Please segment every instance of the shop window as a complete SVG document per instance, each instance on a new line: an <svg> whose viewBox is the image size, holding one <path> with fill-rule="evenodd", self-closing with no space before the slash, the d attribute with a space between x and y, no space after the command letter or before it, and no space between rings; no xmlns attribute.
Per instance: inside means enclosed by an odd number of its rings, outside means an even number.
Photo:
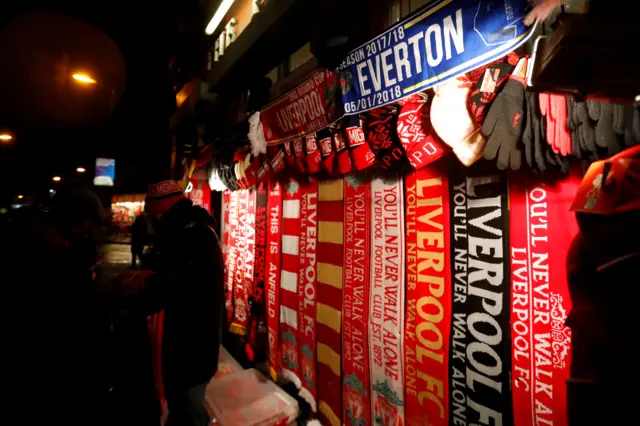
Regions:
<svg viewBox="0 0 640 426"><path fill-rule="evenodd" d="M271 80L272 84L275 84L279 79L279 67L274 67L270 72L265 75L265 77Z"/></svg>
<svg viewBox="0 0 640 426"><path fill-rule="evenodd" d="M310 61L315 56L311 53L310 44L311 43L307 43L299 49L293 54L289 57L288 66L288 72L290 73Z"/></svg>

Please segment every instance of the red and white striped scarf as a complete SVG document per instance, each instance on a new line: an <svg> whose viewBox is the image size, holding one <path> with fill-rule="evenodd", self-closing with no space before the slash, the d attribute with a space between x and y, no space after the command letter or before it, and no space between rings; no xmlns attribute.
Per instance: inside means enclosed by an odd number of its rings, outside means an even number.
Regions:
<svg viewBox="0 0 640 426"><path fill-rule="evenodd" d="M301 183L299 258L298 287L298 311L299 345L300 351L299 355L302 378L302 384L300 392L301 397L311 405L312 411L317 411L316 346L316 281L318 210L318 182L312 178Z"/></svg>
<svg viewBox="0 0 640 426"><path fill-rule="evenodd" d="M558 182L544 182L538 179L513 179L510 183L511 247L509 255L511 259L511 324L513 405L515 426L537 424L567 426L566 391L565 381L569 376L571 349L570 330L564 324L571 306L566 277L566 253L578 230L574 215L569 209L580 183L580 177L574 174Z"/></svg>
<svg viewBox="0 0 640 426"><path fill-rule="evenodd" d="M282 185L275 181L269 183L269 189L267 209L267 242L266 259L265 264L267 277L265 285L269 354L269 370L272 378L275 382L280 372L279 339L278 334L280 310L280 300L279 296L280 278L281 244L282 222Z"/></svg>
<svg viewBox="0 0 640 426"><path fill-rule="evenodd" d="M370 236L371 202L370 181L364 172L349 174L345 179L345 220L344 243L345 247L344 262L343 332L342 337L344 386L343 423L348 426L369 426L371 422L370 377L368 338L370 278Z"/></svg>
<svg viewBox="0 0 640 426"><path fill-rule="evenodd" d="M451 311L451 293L449 240L450 236L449 219L449 191L446 171L441 170L436 163L406 176L406 187L407 303L405 345L405 398L406 426L418 426L427 424L435 426L448 424L448 352Z"/></svg>
<svg viewBox="0 0 640 426"><path fill-rule="evenodd" d="M322 181L319 185L318 220L317 309L317 345L318 391L319 411L324 425L340 426L342 384L341 377L341 344L340 340L343 276L343 251L344 211L343 178Z"/></svg>
<svg viewBox="0 0 640 426"><path fill-rule="evenodd" d="M246 224L248 212L248 199L249 195L248 190L236 191L237 195L237 214L238 220L234 247L236 261L233 273L234 284L233 291L233 318L230 329L232 333L240 335L245 335L247 330L248 318L248 303L245 283L246 265L245 267L246 255L248 250L247 237L247 228Z"/></svg>
<svg viewBox="0 0 640 426"><path fill-rule="evenodd" d="M282 261L280 287L280 337L282 361L281 365L283 377L295 384L297 388L301 388L299 356L298 294L299 250L300 220L300 210L301 194L300 185L294 180L290 180L284 187L283 199L282 244Z"/></svg>
<svg viewBox="0 0 640 426"><path fill-rule="evenodd" d="M372 216L371 227L372 238L371 251L371 282L369 340L371 365L372 416L376 423L385 426L395 426L404 425L404 350L403 346L405 285L404 205L402 176L396 174L390 177L377 177L372 180L371 187Z"/></svg>
<svg viewBox="0 0 640 426"><path fill-rule="evenodd" d="M225 236L225 258L224 256L226 274L225 279L225 306L227 314L227 321L229 325L232 322L234 309L233 308L233 293L235 281L235 273L237 262L238 251L236 246L238 237L238 212L239 202L238 198L239 192L235 192L225 191L225 200L228 199L225 210L225 214L228 218Z"/></svg>
<svg viewBox="0 0 640 426"><path fill-rule="evenodd" d="M266 236L267 218L267 182L260 182L255 190L255 256L253 272L253 280L250 292L252 299L250 313L249 329L248 340L246 348L246 353L250 361L258 361L263 360L266 353L266 334L267 330L266 326L264 293L265 287Z"/></svg>

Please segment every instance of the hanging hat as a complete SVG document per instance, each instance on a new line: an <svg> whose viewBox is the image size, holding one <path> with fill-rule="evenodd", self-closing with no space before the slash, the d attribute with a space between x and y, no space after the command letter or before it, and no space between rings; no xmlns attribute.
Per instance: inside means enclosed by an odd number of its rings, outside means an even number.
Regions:
<svg viewBox="0 0 640 426"><path fill-rule="evenodd" d="M145 200L145 211L152 216L162 215L172 207L176 203L181 200L186 198L181 188L177 182L173 180L169 180L154 184L149 185L147 196Z"/></svg>

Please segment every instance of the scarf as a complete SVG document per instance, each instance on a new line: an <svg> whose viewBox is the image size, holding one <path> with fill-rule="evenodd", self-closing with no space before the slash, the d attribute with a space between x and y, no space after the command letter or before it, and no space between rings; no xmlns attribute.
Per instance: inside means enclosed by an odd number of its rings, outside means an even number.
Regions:
<svg viewBox="0 0 640 426"><path fill-rule="evenodd" d="M255 258L251 296L249 299L250 305L250 315L248 340L246 348L246 352L250 361L263 361L266 355L265 338L266 327L264 298L265 280L266 223L267 219L267 183L261 182L255 191Z"/></svg>
<svg viewBox="0 0 640 426"><path fill-rule="evenodd" d="M225 273L225 306L227 314L227 323L230 324L233 318L233 295L235 271L237 263L237 246L236 248L238 233L238 198L239 192L225 191L225 210L226 222L224 238L224 251Z"/></svg>
<svg viewBox="0 0 640 426"><path fill-rule="evenodd" d="M467 169L453 159L449 179L451 250L451 267L453 299L451 309L452 323L449 359L449 386L450 418L454 424L511 424L511 414L509 317L509 286L508 237L509 225L506 175L493 169L483 172L484 162Z"/></svg>
<svg viewBox="0 0 640 426"><path fill-rule="evenodd" d="M282 255L280 289L280 335L282 362L282 371L283 377L292 382L299 390L301 386L299 358L298 294L299 251L301 187L295 180L291 180L285 185L283 194L282 249Z"/></svg>
<svg viewBox="0 0 640 426"><path fill-rule="evenodd" d="M405 413L407 426L430 424L434 426L447 424L448 402L448 347L451 316L451 284L449 266L449 191L446 171L441 170L441 164L432 164L406 176L406 190L407 304L405 342L405 390L406 400Z"/></svg>
<svg viewBox="0 0 640 426"><path fill-rule="evenodd" d="M371 224L372 241L371 248L371 286L369 328L369 347L370 351L373 417L376 424L398 426L404 424L404 370L403 366L404 296L404 263L404 210L402 178L396 174L389 177L375 177L371 184L372 219Z"/></svg>
<svg viewBox="0 0 640 426"><path fill-rule="evenodd" d="M268 353L269 359L269 369L272 380L276 381L280 371L279 342L278 336L279 316L279 295L281 244L282 222L282 187L280 183L274 181L269 184L269 189L267 209L268 213L267 240L267 245L265 266L267 270L267 279L265 283L268 341L269 349Z"/></svg>
<svg viewBox="0 0 640 426"><path fill-rule="evenodd" d="M345 178L344 259L343 331L342 338L344 386L343 417L345 426L367 426L371 424L370 381L368 338L370 273L369 275L370 222L371 196L369 179L364 172L350 174Z"/></svg>
<svg viewBox="0 0 640 426"><path fill-rule="evenodd" d="M571 346L570 331L564 324L571 307L566 276L565 258L570 245L578 230L574 215L569 209L580 182L579 176L573 175L558 182L546 183L539 180L518 179L510 182L511 246L511 329L514 426L537 424L567 425L566 394L565 380L569 377L569 366Z"/></svg>
<svg viewBox="0 0 640 426"><path fill-rule="evenodd" d="M300 351L299 355L302 377L302 386L300 392L301 397L311 405L312 411L317 411L316 372L316 282L317 237L318 221L317 215L318 205L318 182L314 179L301 183L300 224L299 255L298 290L299 338Z"/></svg>
<svg viewBox="0 0 640 426"><path fill-rule="evenodd" d="M325 425L339 426L341 422L341 393L342 389L341 372L341 358L342 354L340 339L342 315L343 261L344 204L343 187L343 178L323 181L319 183L318 222L317 307L317 349L318 389L319 411Z"/></svg>
<svg viewBox="0 0 640 426"><path fill-rule="evenodd" d="M248 190L240 190L235 192L237 199L237 221L235 243L235 255L236 261L233 270L233 305L234 303L233 316L230 329L233 334L245 335L248 321L248 303L245 290L245 263L247 248L247 228L246 224L248 213Z"/></svg>

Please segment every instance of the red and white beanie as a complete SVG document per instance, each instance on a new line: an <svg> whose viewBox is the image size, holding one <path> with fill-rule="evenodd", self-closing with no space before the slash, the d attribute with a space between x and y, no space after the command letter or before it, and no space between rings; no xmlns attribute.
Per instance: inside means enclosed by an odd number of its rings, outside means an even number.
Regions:
<svg viewBox="0 0 640 426"><path fill-rule="evenodd" d="M152 217L159 217L165 213L176 203L181 200L186 198L180 185L174 180L169 180L154 184L148 185L148 192L145 201L145 212Z"/></svg>

